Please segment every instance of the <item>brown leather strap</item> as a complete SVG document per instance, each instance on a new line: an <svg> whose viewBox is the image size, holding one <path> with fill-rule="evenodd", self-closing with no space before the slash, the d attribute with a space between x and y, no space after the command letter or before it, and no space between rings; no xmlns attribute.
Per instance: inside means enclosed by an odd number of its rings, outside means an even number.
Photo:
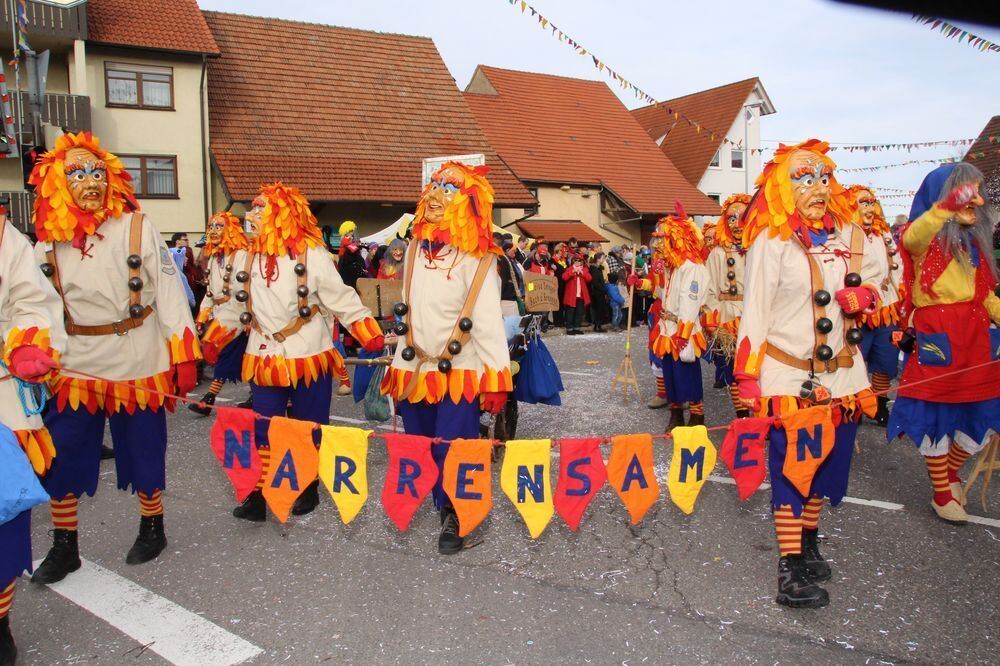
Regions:
<svg viewBox="0 0 1000 666"><path fill-rule="evenodd" d="M80 325L67 321L65 326L66 330L69 335L83 336L125 335L130 331L140 327L143 323L153 312L153 308L147 304L143 310L142 316L136 319L130 317L109 324L95 325Z"/></svg>
<svg viewBox="0 0 1000 666"><path fill-rule="evenodd" d="M251 315L252 326L257 332L280 343L284 342L287 338L296 333L317 314L320 312L319 306L315 304L309 306L308 301L308 293L304 296L297 296L297 309L305 306L309 307L310 313L307 317L298 316L277 332L268 336L262 329L253 313L251 292L252 272L252 264L257 255L248 250L243 270L247 273L247 281L242 288L247 292L247 299L244 304L247 312ZM303 271L302 275L297 275L297 286L307 286L307 271ZM300 263L307 267L308 249L300 257Z"/></svg>
<svg viewBox="0 0 1000 666"><path fill-rule="evenodd" d="M661 310L661 316L660 314L661 319L673 322L678 322L678 316L675 314L666 310Z"/></svg>
<svg viewBox="0 0 1000 666"><path fill-rule="evenodd" d="M718 295L717 300L722 301L737 302L741 302L744 300L743 295L733 295L726 293Z"/></svg>
<svg viewBox="0 0 1000 666"><path fill-rule="evenodd" d="M861 274L864 249L864 243L865 235L863 229L857 225L852 225L852 234L850 246L849 272Z"/></svg>
<svg viewBox="0 0 1000 666"><path fill-rule="evenodd" d="M827 361L822 361L816 358L810 359L801 359L791 355L768 342L766 346L765 354L784 364L806 372L819 373L826 373L833 372L841 368L851 368L854 364L853 355L849 347L845 345L837 356Z"/></svg>
<svg viewBox="0 0 1000 666"><path fill-rule="evenodd" d="M8 219L7 215L5 214L0 221L0 246L2 246L3 239Z"/></svg>
<svg viewBox="0 0 1000 666"><path fill-rule="evenodd" d="M144 213L138 212L133 212L130 220L129 239L129 255L135 255L141 257L142 222L144 218ZM129 303L130 307L134 305L141 305L141 289L137 291L130 290L129 297ZM141 265L134 268L129 267L129 279L140 277L141 269Z"/></svg>

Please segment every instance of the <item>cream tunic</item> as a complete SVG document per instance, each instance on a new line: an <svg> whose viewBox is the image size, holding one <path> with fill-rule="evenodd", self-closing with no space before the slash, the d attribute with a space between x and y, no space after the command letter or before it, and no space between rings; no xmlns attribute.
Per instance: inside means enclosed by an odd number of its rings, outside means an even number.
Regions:
<svg viewBox="0 0 1000 666"><path fill-rule="evenodd" d="M896 245L889 233L883 234L872 234L866 235L865 244L865 253L866 257L870 256L877 265L878 269L885 277L877 283L879 290L879 306L891 306L899 301L898 287L902 281L903 268L901 259L898 254L890 256L889 251L897 252Z"/></svg>
<svg viewBox="0 0 1000 666"><path fill-rule="evenodd" d="M745 268L745 256L734 249L727 251L723 246L717 246L712 249L706 262L706 266L709 276L705 305L706 309L710 312L717 312L719 316L718 323L732 322L742 316L743 308L743 300L720 300L721 295L728 297L729 293L730 282L727 278L727 274L731 271L735 273L735 284L738 290L738 297L742 299L745 292L744 278ZM728 258L733 258L735 262L733 266L728 266L727 262Z"/></svg>
<svg viewBox="0 0 1000 666"><path fill-rule="evenodd" d="M235 252L228 255L213 256L209 258L207 267L208 279L208 290L202 302L199 320L206 321L213 318L220 326L231 330L243 328L238 316L246 309L233 296L239 287L235 275L243 268L233 263ZM224 303L218 304L213 304L213 298L224 298L224 291L228 287L230 291L230 299ZM232 266L231 276L228 285L224 280L227 265Z"/></svg>
<svg viewBox="0 0 1000 666"><path fill-rule="evenodd" d="M676 317L676 322L661 316L659 323L659 335L669 338L678 333L681 324L685 325L681 335L689 340L701 333L700 310L705 303L709 274L704 264L686 261L671 272L666 285L662 303L663 313L670 313ZM694 344L687 344L680 355L680 360L691 363L697 355Z"/></svg>

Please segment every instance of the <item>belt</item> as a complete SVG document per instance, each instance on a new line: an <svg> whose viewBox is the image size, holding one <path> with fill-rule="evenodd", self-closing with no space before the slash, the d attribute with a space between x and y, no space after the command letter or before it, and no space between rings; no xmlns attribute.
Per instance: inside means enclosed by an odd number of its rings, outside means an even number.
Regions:
<svg viewBox="0 0 1000 666"><path fill-rule="evenodd" d="M661 319L673 322L678 322L678 318L676 314L665 310L663 310L660 315Z"/></svg>
<svg viewBox="0 0 1000 666"><path fill-rule="evenodd" d="M768 342L766 347L765 354L784 364L806 372L823 373L830 373L842 368L851 368L854 364L853 356L846 345L836 357L826 361L815 358L811 359L802 359L791 355Z"/></svg>
<svg viewBox="0 0 1000 666"><path fill-rule="evenodd" d="M744 299L743 294L733 295L726 293L718 296L718 301L723 301L742 302Z"/></svg>
<svg viewBox="0 0 1000 666"><path fill-rule="evenodd" d="M138 318L128 318L108 324L98 325L82 325L67 321L65 326L66 330L69 335L83 336L100 336L111 335L124 336L130 331L139 328L153 311L152 305L145 305L142 315Z"/></svg>

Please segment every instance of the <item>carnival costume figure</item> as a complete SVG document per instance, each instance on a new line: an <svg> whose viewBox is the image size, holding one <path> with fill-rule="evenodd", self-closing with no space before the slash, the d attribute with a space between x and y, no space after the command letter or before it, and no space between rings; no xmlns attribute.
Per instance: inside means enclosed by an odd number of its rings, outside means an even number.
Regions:
<svg viewBox="0 0 1000 666"><path fill-rule="evenodd" d="M658 325L662 308L662 300L660 296L666 284L669 271L664 256L664 241L662 235L655 233L650 242L650 246L652 254L648 274L642 279L629 275L628 283L638 289L649 291L654 297L647 314L648 338L647 338L650 366L656 385L656 394L646 403L649 409L659 409L669 405L663 371L662 357L653 352L653 344L658 335Z"/></svg>
<svg viewBox="0 0 1000 666"><path fill-rule="evenodd" d="M485 176L489 169L449 162L436 172L424 190L417 209L404 267L404 303L397 306L396 314L404 319L396 328L401 339L382 385L383 393L395 398L406 433L449 440L457 438L478 438L480 406L496 415L503 408L512 386L509 353L501 314L500 279L495 265L501 251L491 238L493 190ZM444 554L458 553L463 547L457 516L442 488L440 477L433 496L443 519L438 551ZM442 466L449 443L434 443L433 456Z"/></svg>
<svg viewBox="0 0 1000 666"><path fill-rule="evenodd" d="M915 442L927 465L933 489L932 508L942 520L959 524L967 522L959 470L967 458L981 450L1000 430L1000 384L997 380L1000 354L1000 303L997 291L998 268L990 246L997 216L985 198L982 172L968 163L939 166L923 180L910 211L910 223L901 235L907 296L902 310L915 336L907 356L897 396L886 430L890 441L905 433Z"/></svg>
<svg viewBox="0 0 1000 666"><path fill-rule="evenodd" d="M362 246L357 240L357 226L355 222L349 220L342 223L339 228L341 239L338 256L338 269L345 284L353 289L357 289L357 282L360 278L367 277L367 269L362 252Z"/></svg>
<svg viewBox="0 0 1000 666"><path fill-rule="evenodd" d="M54 583L80 567L77 533L77 502L80 495L96 493L105 423L109 422L114 448L118 488L138 493L141 518L138 537L126 556L127 564L139 564L157 557L166 545L161 494L166 484L165 458L167 443L166 410L174 408L174 394L184 395L198 383L196 365L202 354L180 274L159 232L137 206L130 178L118 157L103 149L95 137L85 132L58 137L55 148L38 159L28 182L35 187L34 218L37 241L34 254L61 298L68 341L61 360L67 372L51 381L53 397L44 419L58 453L43 483L52 500L53 546L31 580L38 583Z"/></svg>

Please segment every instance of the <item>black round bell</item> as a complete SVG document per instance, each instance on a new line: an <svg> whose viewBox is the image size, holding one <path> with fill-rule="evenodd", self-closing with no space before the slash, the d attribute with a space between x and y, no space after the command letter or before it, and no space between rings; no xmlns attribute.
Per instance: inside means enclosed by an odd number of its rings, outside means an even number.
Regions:
<svg viewBox="0 0 1000 666"><path fill-rule="evenodd" d="M47 277L51 277L55 273L55 269L52 263L41 263L40 268L43 274Z"/></svg>
<svg viewBox="0 0 1000 666"><path fill-rule="evenodd" d="M727 266L734 266L736 262L734 258L730 257L726 259Z"/></svg>
<svg viewBox="0 0 1000 666"><path fill-rule="evenodd" d="M894 270L898 269L898 264L894 263L893 262L890 266L891 271L892 270Z"/></svg>
<svg viewBox="0 0 1000 666"><path fill-rule="evenodd" d="M231 264L227 264L225 267L225 271L230 272L232 271L232 266Z"/></svg>
<svg viewBox="0 0 1000 666"><path fill-rule="evenodd" d="M818 290L814 296L814 300L817 305L824 306L828 305L831 301L831 295L828 291L824 290Z"/></svg>
<svg viewBox="0 0 1000 666"><path fill-rule="evenodd" d="M252 320L252 315L248 312L242 312L239 317L240 322L245 325L249 325Z"/></svg>
<svg viewBox="0 0 1000 666"><path fill-rule="evenodd" d="M309 293L309 288L305 285L299 285L296 290L297 295L301 298L305 298Z"/></svg>
<svg viewBox="0 0 1000 666"><path fill-rule="evenodd" d="M307 306L301 306L298 310L299 317L304 318L309 318L312 312L311 308Z"/></svg>
<svg viewBox="0 0 1000 666"><path fill-rule="evenodd" d="M394 331L397 335L401 336L406 335L409 330L409 328L407 324L403 322L397 322L394 326Z"/></svg>
<svg viewBox="0 0 1000 666"><path fill-rule="evenodd" d="M142 264L142 259L137 255L129 255L126 260L127 265L129 268L136 269L140 268Z"/></svg>
<svg viewBox="0 0 1000 666"><path fill-rule="evenodd" d="M852 328L847 331L846 336L846 341L852 345L858 345L861 343L864 336L864 332L859 328Z"/></svg>
<svg viewBox="0 0 1000 666"><path fill-rule="evenodd" d="M858 273L852 272L846 275L845 280L845 285L848 287L857 287L861 285L862 281L861 277Z"/></svg>
<svg viewBox="0 0 1000 666"><path fill-rule="evenodd" d="M450 372L452 368L451 361L446 359L441 359L438 363L438 369L440 373L446 374Z"/></svg>
<svg viewBox="0 0 1000 666"><path fill-rule="evenodd" d="M228 287L224 287L222 292L224 296L229 296L231 292L230 288L227 286Z"/></svg>
<svg viewBox="0 0 1000 666"><path fill-rule="evenodd" d="M241 289L241 290L237 291L235 295L236 300L242 303L247 301L249 295L247 291Z"/></svg>
<svg viewBox="0 0 1000 666"><path fill-rule="evenodd" d="M448 352L453 356L457 355L461 352L462 348L461 343L457 340L452 340L448 343L447 348Z"/></svg>
<svg viewBox="0 0 1000 666"><path fill-rule="evenodd" d="M833 351L831 347L827 345L821 345L816 348L816 356L819 360L824 361L828 361L833 358Z"/></svg>
<svg viewBox="0 0 1000 666"><path fill-rule="evenodd" d="M459 329L463 332L467 332L471 331L473 327L473 323L470 318L464 317L459 322Z"/></svg>
<svg viewBox="0 0 1000 666"><path fill-rule="evenodd" d="M140 291L143 287L143 281L137 277L133 277L128 280L128 287L130 291L136 292Z"/></svg>
<svg viewBox="0 0 1000 666"><path fill-rule="evenodd" d="M237 281L243 283L247 282L249 278L249 274L245 271L239 271L236 276Z"/></svg>
<svg viewBox="0 0 1000 666"><path fill-rule="evenodd" d="M729 271L726 276L728 280L734 280L736 279L736 275L734 271Z"/></svg>
<svg viewBox="0 0 1000 666"><path fill-rule="evenodd" d="M143 306L139 304L135 304L130 306L128 310L130 318L137 319L141 318L145 310Z"/></svg>
<svg viewBox="0 0 1000 666"><path fill-rule="evenodd" d="M228 284L231 280L231 275L227 272L223 277L223 282Z"/></svg>
<svg viewBox="0 0 1000 666"><path fill-rule="evenodd" d="M294 267L294 271L296 275L301 276L306 273L306 266L301 263L297 263Z"/></svg>
<svg viewBox="0 0 1000 666"><path fill-rule="evenodd" d="M405 347L401 353L402 358L406 361L412 361L415 357L415 350L411 347Z"/></svg>
<svg viewBox="0 0 1000 666"><path fill-rule="evenodd" d="M393 310L394 314L401 317L406 315L408 311L408 307L404 302L399 302L393 305Z"/></svg>
<svg viewBox="0 0 1000 666"><path fill-rule="evenodd" d="M823 317L818 319L816 323L816 327L817 331L823 334L828 334L832 330L833 326L832 320L826 317Z"/></svg>
<svg viewBox="0 0 1000 666"><path fill-rule="evenodd" d="M733 285L728 288L728 293L733 296L735 296L738 294L738 290L737 286Z"/></svg>

